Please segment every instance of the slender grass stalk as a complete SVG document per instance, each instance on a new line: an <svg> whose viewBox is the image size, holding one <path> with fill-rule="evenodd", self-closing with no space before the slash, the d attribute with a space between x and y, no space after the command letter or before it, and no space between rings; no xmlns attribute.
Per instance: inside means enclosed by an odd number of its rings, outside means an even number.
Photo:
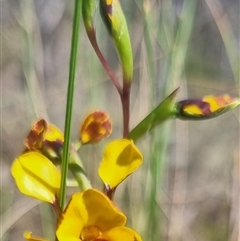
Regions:
<svg viewBox="0 0 240 241"><path fill-rule="evenodd" d="M168 14L164 12L164 17L161 16L158 18L165 22L160 22L159 32L165 35L158 35L157 40L164 54L170 54L166 60L167 70L168 70L165 76L161 73L160 73L162 84L166 88L163 88L161 93L163 96L170 92L174 88L178 85L183 73L185 58L186 58L187 44L190 38L195 14L196 1L185 0L182 5L181 16L176 34L172 32L173 26L168 27L171 22L168 18L172 16L174 4L170 3L171 7ZM147 205L149 212L147 223L146 236L152 240L159 240L160 236L161 236L159 228L161 220L159 220L160 212L156 199L158 195L159 185L161 185L163 177L166 163L167 155L167 149L171 132L170 125L168 124L163 127L159 133L152 133L151 140L152 153L151 154L151 165L149 166L151 175L150 184L150 193ZM144 38L148 59L148 70L151 89L151 96L155 96L155 89L159 81L155 79L156 74L156 70L151 62L153 58L153 53L151 41L151 35L149 20L150 22L152 15L145 14L145 25ZM164 66L160 66L162 67L160 71L164 71ZM161 43L163 39L165 43ZM168 4L164 2L161 4ZM154 104L152 99L152 105Z"/></svg>
<svg viewBox="0 0 240 241"><path fill-rule="evenodd" d="M181 11L181 17L179 22L179 26L175 37L173 46L172 53L169 59L169 70L165 90L168 91L175 85L179 85L179 83L183 75L188 45L190 39L193 26L197 1L195 0L184 0ZM169 141L170 125L166 125L164 132L166 134L162 136L166 143ZM174 211L174 207L172 206L170 211L169 218L174 218L178 215L181 219L182 212L179 208L177 215ZM162 163L165 158L166 160L167 150L167 145L164 146L160 156ZM171 236L173 232L175 235L175 230L173 231L174 227L170 223L168 232L169 236L168 235L169 240L174 239L174 236ZM175 176L176 178L177 173L176 171ZM162 166L161 173L162 172L163 168ZM172 221L176 222L175 220ZM177 165L177 159L176 162Z"/></svg>
<svg viewBox="0 0 240 241"><path fill-rule="evenodd" d="M67 102L66 107L65 126L64 135L65 139L64 142L63 154L61 180L60 194L59 198L60 202L60 206L63 210L65 205L66 187L66 182L68 170L68 165L70 153L70 147L71 129L72 111L73 107L74 87L76 69L77 59L78 48L79 30L81 15L81 11L82 1L80 0L75 0L75 4L73 24L72 34L71 55L70 60L69 79L68 83Z"/></svg>
<svg viewBox="0 0 240 241"><path fill-rule="evenodd" d="M28 106L30 102L33 107L33 113L34 118L43 118L48 122L48 115L44 97L40 87L39 80L41 83L41 76L39 79L39 71L37 75L35 67L35 57L38 53L34 40L36 35L40 40L40 32L36 14L36 10L34 4L31 0L25 0L21 2L22 18L22 30L24 39L23 44L23 70L28 91L25 95L26 97L29 93L30 98L27 98ZM55 218L52 214L49 209L49 205L40 205L40 215L42 222L42 227L44 236L49 237L55 237L54 236L55 223L51 221ZM22 212L21 215L23 216L31 209L25 209L26 212ZM29 208L33 207L31 203L24 204ZM19 217L12 219L16 221L20 216ZM6 222L7 225L11 222ZM13 211L14 215L17 213ZM22 209L22 205L20 209Z"/></svg>
<svg viewBox="0 0 240 241"><path fill-rule="evenodd" d="M160 231L158 227L159 225L158 219L159 215L158 208L156 204L156 200L158 181L157 182L159 169L158 166L158 160L156 153L154 153L155 147L157 143L156 141L156 137L155 133L152 133L151 138L151 142L153 146L151 155L151 163L149 167L151 175L150 184L151 182L150 189L151 187L150 193L149 200L147 204L147 208L149 211L148 221L152 224L144 231L151 240L156 240L160 238ZM151 101L151 106L154 106L154 97L153 99L154 93L154 76L155 70L153 60L153 48L151 40L150 28L152 19L149 8L143 6L144 14L145 14L144 18L145 22L144 33L144 39L147 55L147 65L149 81L150 89L152 93L150 103Z"/></svg>
<svg viewBox="0 0 240 241"><path fill-rule="evenodd" d="M240 69L239 66L239 51L236 51L238 48L237 38L234 35L234 33L231 25L229 20L226 15L221 16L224 11L224 7L222 6L221 2L217 1L213 1L205 0L206 4L207 4L209 9L211 12L216 23L222 38L226 51L232 71L236 84L239 84Z"/></svg>
<svg viewBox="0 0 240 241"><path fill-rule="evenodd" d="M33 1L25 0L21 2L22 15L23 19L22 28L24 37L23 56L23 70L25 78L26 83L29 90L30 102L28 98L27 102L32 104L36 117L41 117L48 121L48 114L47 114L45 101L39 84L39 80L35 69L34 62L35 48L33 40L34 30L36 33L38 29L35 11Z"/></svg>
<svg viewBox="0 0 240 241"><path fill-rule="evenodd" d="M239 87L240 75L240 64L239 51L235 51L238 49L237 37L235 37L233 29L230 20L227 15L223 14L224 8L221 2L215 1L211 1L205 0L208 7L211 12L215 22L218 28L222 38L226 51L235 82ZM240 195L236 196L236 198L233 194L230 209L231 209L230 214L231 212L230 219L231 221L229 225L230 229L234 229L229 237L229 240L240 240L240 223L239 219L240 215L240 209L236 213L235 205L239 205L240 201ZM236 156L233 161L233 166L232 173L233 178L232 191L238 193L238 191L240 184L239 172L240 168L239 161L238 162ZM236 149L239 157L239 145L240 141L238 139L238 145L236 145ZM239 112L238 113L238 120L240 119ZM239 89L238 94L239 96L240 94Z"/></svg>
<svg viewBox="0 0 240 241"><path fill-rule="evenodd" d="M182 17L179 21L179 25L175 38L171 56L169 60L169 69L166 88L166 91L169 91L175 84L179 85L180 80L183 74L188 45L190 38L194 20L196 5L197 1L195 0L185 0L182 7L181 14Z"/></svg>

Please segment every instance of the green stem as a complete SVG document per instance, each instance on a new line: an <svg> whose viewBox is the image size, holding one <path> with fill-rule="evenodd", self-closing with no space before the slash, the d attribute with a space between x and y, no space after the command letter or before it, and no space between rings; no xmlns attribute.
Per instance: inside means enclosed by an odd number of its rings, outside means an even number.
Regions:
<svg viewBox="0 0 240 241"><path fill-rule="evenodd" d="M66 182L68 170L68 164L70 147L71 129L71 124L73 104L74 89L74 85L76 69L77 56L78 48L79 28L81 16L81 9L82 1L80 0L75 0L75 5L72 35L71 51L70 62L69 76L68 87L67 99L66 110L65 122L64 139L65 137L64 143L63 154L61 180L60 194L59 198L60 202L60 206L63 210L65 205L66 187Z"/></svg>

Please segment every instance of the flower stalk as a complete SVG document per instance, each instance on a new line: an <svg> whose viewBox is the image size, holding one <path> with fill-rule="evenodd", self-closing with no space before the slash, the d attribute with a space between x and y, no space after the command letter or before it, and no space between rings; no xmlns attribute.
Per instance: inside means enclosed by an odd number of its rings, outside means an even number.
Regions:
<svg viewBox="0 0 240 241"><path fill-rule="evenodd" d="M110 67L108 63L102 53L98 45L96 37L96 33L95 28L93 23L93 19L96 7L96 1L94 0L89 0L87 1L83 1L82 6L82 12L83 20L87 35L92 46L97 56L100 61L106 72L110 78L110 79L116 88L120 96L122 95L122 88L116 76Z"/></svg>
<svg viewBox="0 0 240 241"><path fill-rule="evenodd" d="M82 162L79 156L74 147L74 145L72 145L71 148L71 154L69 162L69 168L71 172L77 181L79 186L82 191L84 191L91 188L91 184L88 178L87 177L86 173L83 166Z"/></svg>
<svg viewBox="0 0 240 241"><path fill-rule="evenodd" d="M129 130L130 112L130 96L131 86L131 82L124 81L123 84L123 91L121 96L121 100L123 113L123 138L129 138Z"/></svg>

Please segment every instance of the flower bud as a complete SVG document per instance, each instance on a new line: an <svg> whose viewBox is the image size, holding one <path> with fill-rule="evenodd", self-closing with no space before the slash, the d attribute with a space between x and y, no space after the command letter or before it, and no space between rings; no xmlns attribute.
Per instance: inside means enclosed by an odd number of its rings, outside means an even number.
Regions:
<svg viewBox="0 0 240 241"><path fill-rule="evenodd" d="M202 99L190 99L181 101L177 103L176 102L175 109L175 114L174 112L176 118L187 120L197 120L208 119L216 117L238 106L240 103L239 99L237 98L232 97L226 94L225 95L219 96L211 96L211 95L203 97Z"/></svg>
<svg viewBox="0 0 240 241"><path fill-rule="evenodd" d="M87 32L92 31L94 31L93 20L94 13L96 8L96 0L83 0L82 3L82 14L85 28Z"/></svg>
<svg viewBox="0 0 240 241"><path fill-rule="evenodd" d="M112 125L109 116L104 112L100 111L96 111L90 114L89 114L87 118L86 118L81 126L79 136L80 134L80 140L82 144L92 144L96 143L100 141L111 134L112 130Z"/></svg>
<svg viewBox="0 0 240 241"><path fill-rule="evenodd" d="M100 0L100 11L103 21L104 22L107 29L114 42L121 62L123 74L123 78L125 82L130 82L132 81L133 69L133 61L131 45L128 29L124 14L123 14L121 6L119 0Z"/></svg>

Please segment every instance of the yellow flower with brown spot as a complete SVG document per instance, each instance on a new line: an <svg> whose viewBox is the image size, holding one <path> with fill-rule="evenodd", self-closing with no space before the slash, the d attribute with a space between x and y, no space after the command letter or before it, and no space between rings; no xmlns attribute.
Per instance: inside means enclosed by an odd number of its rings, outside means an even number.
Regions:
<svg viewBox="0 0 240 241"><path fill-rule="evenodd" d="M111 134L112 130L112 125L109 117L105 112L101 111L94 111L94 112L88 115L81 126L79 136L80 136L80 140L82 144L92 144L96 143L100 141L104 138L109 136Z"/></svg>
<svg viewBox="0 0 240 241"><path fill-rule="evenodd" d="M11 167L11 172L13 176L20 191L24 194L35 198L39 200L54 204L56 200L56 196L60 188L60 180L61 176L59 170L52 164L53 163L40 153L35 151L35 152L31 151L21 155L15 159Z"/></svg>
<svg viewBox="0 0 240 241"><path fill-rule="evenodd" d="M57 237L59 241L124 241L141 241L141 237L133 230L129 228L125 227L126 222L127 218L103 193L94 189L89 189L83 192L74 194L71 199L63 214L62 218L59 223L56 233Z"/></svg>
<svg viewBox="0 0 240 241"><path fill-rule="evenodd" d="M60 157L60 151L61 151L63 147L64 137L62 132L55 126L51 124L49 124L43 119L39 119L39 120L35 122L30 131L24 143L27 149L28 150L33 151L38 150L52 160L61 158Z"/></svg>
<svg viewBox="0 0 240 241"><path fill-rule="evenodd" d="M133 172L138 169L138 168L142 163L143 158L141 153L131 140L125 139L121 139L119 140L115 140L109 143L106 147L103 154L103 158L100 164L98 171L99 175L103 182L107 185L112 189L119 185L123 180Z"/></svg>

